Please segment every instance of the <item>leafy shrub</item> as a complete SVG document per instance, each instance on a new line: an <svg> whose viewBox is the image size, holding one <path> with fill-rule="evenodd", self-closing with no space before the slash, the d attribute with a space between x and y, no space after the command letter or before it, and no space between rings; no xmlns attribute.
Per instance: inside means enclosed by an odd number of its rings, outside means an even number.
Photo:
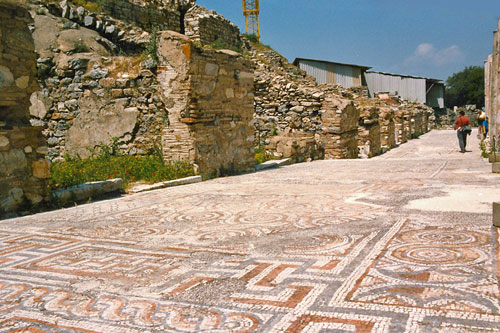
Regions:
<svg viewBox="0 0 500 333"><path fill-rule="evenodd" d="M149 57L155 61L158 62L158 53L157 34L158 28L154 27L152 31L151 38L149 42L147 43L145 51L145 57Z"/></svg>
<svg viewBox="0 0 500 333"><path fill-rule="evenodd" d="M271 157L266 151L265 147L263 146L258 146L254 151L256 163L259 164L260 164L267 161L271 159Z"/></svg>
<svg viewBox="0 0 500 333"><path fill-rule="evenodd" d="M37 67L37 78L42 81L47 79L50 75L50 69L48 66L42 65Z"/></svg>
<svg viewBox="0 0 500 333"><path fill-rule="evenodd" d="M231 50L237 52L241 52L241 44L240 44L236 46L231 46L227 44L226 43L223 39L219 37L210 45L210 47L216 50L226 49Z"/></svg>
<svg viewBox="0 0 500 333"><path fill-rule="evenodd" d="M253 43L260 44L260 42L258 36L254 34L248 34L246 33L241 35L243 36L249 40L249 41Z"/></svg>
<svg viewBox="0 0 500 333"><path fill-rule="evenodd" d="M86 9L91 12L98 13L102 11L103 10L104 0L93 0L89 1L83 0L72 0L72 1L75 5L84 7Z"/></svg>
<svg viewBox="0 0 500 333"><path fill-rule="evenodd" d="M489 153L487 151L486 144L483 142L481 142L480 145L481 155L483 158L487 158L489 157Z"/></svg>
<svg viewBox="0 0 500 333"><path fill-rule="evenodd" d="M412 138L410 139L415 139L419 138L422 134L422 133L418 131L414 131L416 132L411 133L410 137Z"/></svg>
<svg viewBox="0 0 500 333"><path fill-rule="evenodd" d="M79 41L74 43L74 47L73 52L76 53L82 53L89 52L90 50L83 42Z"/></svg>
<svg viewBox="0 0 500 333"><path fill-rule="evenodd" d="M41 8L37 8L36 10L35 8L35 13L38 15L46 15L46 14L45 10Z"/></svg>

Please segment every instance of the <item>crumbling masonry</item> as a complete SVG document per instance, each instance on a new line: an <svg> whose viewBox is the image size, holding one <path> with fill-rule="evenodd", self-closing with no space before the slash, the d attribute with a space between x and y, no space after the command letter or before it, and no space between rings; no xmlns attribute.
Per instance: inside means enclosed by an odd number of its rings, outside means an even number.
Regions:
<svg viewBox="0 0 500 333"><path fill-rule="evenodd" d="M140 0L124 0L88 1L100 6L77 7L74 1L29 1L34 24L25 10L16 10L10 3L1 14L9 16L0 22L3 53L0 65L1 123L0 152L6 166L1 170L2 202L8 211L24 203L34 205L47 197L46 179L49 170L47 161L63 161L65 154L87 157L90 149L114 141L122 154L139 155L161 152L165 160L188 160L204 178L249 171L255 166L254 149L259 148L272 158L291 158L296 162L319 159L372 157L429 130L430 108L395 100L369 99L361 88L347 89L332 85L320 85L273 50L261 45L253 45L240 34L236 26L220 15L195 4L193 0L157 0L157 4ZM242 53L213 49L213 45L242 48ZM38 56L36 70L32 42L27 26L29 22ZM14 32L24 37L12 47L9 35ZM35 71L42 89L36 92ZM45 149L40 129L48 145Z"/></svg>
<svg viewBox="0 0 500 333"><path fill-rule="evenodd" d="M486 112L489 118L489 127L490 145L494 148L498 149L500 146L500 80L499 76L500 70L500 18L498 21L498 29L494 31L493 46L493 53L488 58L485 64L485 106Z"/></svg>
<svg viewBox="0 0 500 333"><path fill-rule="evenodd" d="M39 204L47 198L48 193L47 180L49 176L49 163L44 157L48 150L41 134L42 128L31 127L29 121L30 94L39 88L35 77L36 69L36 56L34 52L34 42L28 27L33 21L27 10L12 1L2 0L0 4L0 217L9 211L17 210L24 206Z"/></svg>
<svg viewBox="0 0 500 333"><path fill-rule="evenodd" d="M161 32L159 43L160 64L157 77L163 88L166 104L169 108L169 127L165 129L163 139L164 157L169 160L189 160L206 177L211 177L253 170L254 162L253 149L255 138L253 129L250 125L253 115L253 66L251 62L243 58L237 53L230 51L205 50L194 46L186 36L172 32Z"/></svg>

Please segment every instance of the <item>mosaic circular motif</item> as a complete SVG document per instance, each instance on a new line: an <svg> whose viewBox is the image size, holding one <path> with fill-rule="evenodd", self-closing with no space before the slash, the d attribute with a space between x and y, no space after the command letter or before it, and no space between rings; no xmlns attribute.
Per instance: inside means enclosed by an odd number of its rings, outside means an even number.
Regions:
<svg viewBox="0 0 500 333"><path fill-rule="evenodd" d="M414 230L402 233L399 237L400 241L411 243L429 244L434 246L455 247L462 247L466 246L470 247L475 246L480 246L488 244L489 238L487 235L471 231L461 230L454 230L438 228L428 228L430 229L418 230Z"/></svg>
<svg viewBox="0 0 500 333"><path fill-rule="evenodd" d="M475 261L483 257L476 251L467 247L463 249L457 248L439 247L424 245L402 245L392 251L392 256L397 259L411 263L431 265L436 265L467 264Z"/></svg>

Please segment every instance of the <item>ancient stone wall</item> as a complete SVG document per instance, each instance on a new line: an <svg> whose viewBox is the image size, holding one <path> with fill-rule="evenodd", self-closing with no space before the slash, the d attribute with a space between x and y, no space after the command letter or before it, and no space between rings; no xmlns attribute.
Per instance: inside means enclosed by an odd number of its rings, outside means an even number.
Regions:
<svg viewBox="0 0 500 333"><path fill-rule="evenodd" d="M97 8L99 8L104 12L115 18L135 25L150 32L155 28L159 30L173 30L179 32L181 31L181 9L186 6L189 7L195 1L181 1L177 0L167 1L156 1L124 0L106 0L102 1L89 0L89 2L93 2L98 4ZM73 12L68 11L68 18L72 17ZM78 15L75 9L73 15Z"/></svg>
<svg viewBox="0 0 500 333"><path fill-rule="evenodd" d="M498 74L500 71L500 18L498 21L498 29L494 32L493 47L493 52L488 61L488 66L489 71L487 77L490 81L485 86L485 94L487 95L485 99L488 103L487 107L489 120L489 127L490 145L493 145L497 150L500 146L500 79Z"/></svg>
<svg viewBox="0 0 500 333"><path fill-rule="evenodd" d="M35 76L36 62L33 39L28 27L33 21L27 10L12 1L0 1L0 218L8 215L6 213L39 204L47 198L48 194L47 180L49 176L49 163L44 158L46 151L45 143L41 135L41 128L31 127L29 123L29 112L30 96L38 87Z"/></svg>
<svg viewBox="0 0 500 333"><path fill-rule="evenodd" d="M381 145L382 153L396 146L397 145L396 140L396 135L395 137L396 131L395 126L394 115L395 111L393 107L384 106L386 107L380 107L379 111L380 123Z"/></svg>
<svg viewBox="0 0 500 333"><path fill-rule="evenodd" d="M326 159L345 159L358 158L359 154L358 145L358 124L360 115L359 110L353 102L349 99L343 98L339 95L333 93L326 96L322 106L323 110L321 119L322 123L320 138L324 147Z"/></svg>
<svg viewBox="0 0 500 333"><path fill-rule="evenodd" d="M199 42L204 45L210 45L218 40L229 47L239 47L241 43L240 36L240 31L238 27L222 16L211 10L210 11L199 5L195 5L188 10L185 16L185 34L191 39Z"/></svg>
<svg viewBox="0 0 500 333"><path fill-rule="evenodd" d="M166 103L169 107L169 126L164 132L163 142L164 154L168 159L189 161L197 166L199 172L205 177L210 177L253 170L255 163L252 149L255 144L255 134L251 123L253 115L253 86L254 76L252 63L234 52L209 50L197 47L185 36L171 32L161 32L159 39L159 52L160 64L158 77L163 89Z"/></svg>
<svg viewBox="0 0 500 333"><path fill-rule="evenodd" d="M347 96L343 97L340 87L328 86L318 86L312 78L307 76L274 51L270 50L253 50L250 55L256 65L255 90L255 117L253 121L257 132L257 145L265 147L266 151L275 158L291 158L298 162L309 160L328 158L357 158L357 131L359 112Z"/></svg>
<svg viewBox="0 0 500 333"><path fill-rule="evenodd" d="M37 50L41 56L38 60L38 70L42 90L30 96L32 104L30 111L32 125L45 127L43 133L49 146L48 156L50 160L61 160L65 154L86 157L90 155L90 150L97 148L102 143L108 145L115 139L122 153L133 155L151 153L161 146L161 134L168 121L167 110L158 91L159 86L154 71L154 61L144 60L141 55L127 57L114 55L95 40L101 36L96 31L82 27L78 29L67 29L57 17L47 13L43 15L35 15L35 28L33 33ZM80 50L75 49L75 43L82 45Z"/></svg>
<svg viewBox="0 0 500 333"><path fill-rule="evenodd" d="M373 106L366 106L364 107L360 107L360 117L358 131L358 146L360 154L360 157L372 157L381 154L381 134L379 118L380 109Z"/></svg>
<svg viewBox="0 0 500 333"><path fill-rule="evenodd" d="M52 17L51 16L59 17L63 30L80 30L81 26L96 32L95 42L109 51L115 53L119 53L124 50L129 51L141 51L145 49L150 40L150 32L153 30L152 25L157 29L162 28L168 29L173 23L172 29L180 30L180 17L178 11L166 9L164 12L151 7L144 8L142 9L152 13L151 15L157 19L150 18L151 22L138 26L133 18L121 20L116 17L109 16L105 10L96 12L77 5L67 0L59 1L47 0L42 3L38 2L32 4L32 8L36 8L31 13L37 20L43 20L42 16ZM128 2L124 1L116 1L117 6L127 6ZM51 33L54 31L48 27L41 30ZM175 20L166 18L165 15L175 16ZM113 6L114 1L104 3L108 6ZM141 10L138 9L133 12L140 16ZM89 49L96 52L95 47ZM39 40L44 38L38 35ZM139 5L131 4L136 7Z"/></svg>

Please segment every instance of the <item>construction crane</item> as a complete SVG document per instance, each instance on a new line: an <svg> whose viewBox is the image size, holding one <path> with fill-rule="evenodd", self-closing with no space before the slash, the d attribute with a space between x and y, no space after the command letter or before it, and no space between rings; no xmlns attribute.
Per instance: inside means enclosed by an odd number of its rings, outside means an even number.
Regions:
<svg viewBox="0 0 500 333"><path fill-rule="evenodd" d="M245 16L246 32L248 34L254 34L260 42L259 12L260 11L259 6L259 0L242 0L243 6L243 15Z"/></svg>

